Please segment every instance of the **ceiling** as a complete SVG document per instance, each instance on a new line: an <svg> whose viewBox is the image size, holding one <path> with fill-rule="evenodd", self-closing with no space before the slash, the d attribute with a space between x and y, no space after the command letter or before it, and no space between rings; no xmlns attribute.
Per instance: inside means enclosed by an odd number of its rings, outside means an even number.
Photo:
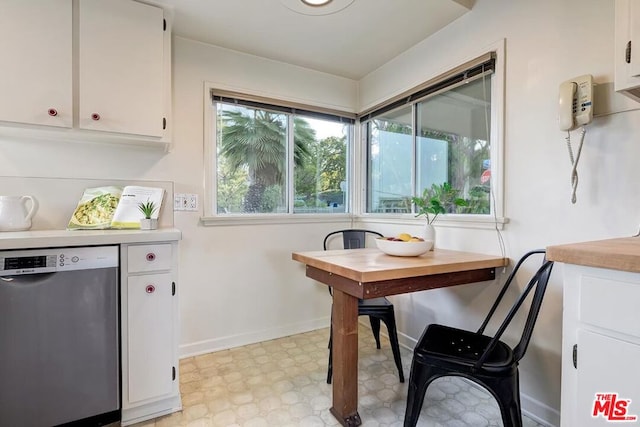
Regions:
<svg viewBox="0 0 640 427"><path fill-rule="evenodd" d="M299 0L153 0L157 4L166 7L173 13L173 34L222 47L348 78L358 80L409 48L433 34L470 10L475 0L334 0L325 8L306 6Z"/></svg>

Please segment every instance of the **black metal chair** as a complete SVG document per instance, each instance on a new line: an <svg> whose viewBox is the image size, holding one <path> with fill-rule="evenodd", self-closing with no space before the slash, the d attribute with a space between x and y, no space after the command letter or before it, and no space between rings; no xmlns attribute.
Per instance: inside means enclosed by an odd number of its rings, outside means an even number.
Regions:
<svg viewBox="0 0 640 427"><path fill-rule="evenodd" d="M533 254L545 254L544 250L534 250L526 254L520 259L507 279L491 309L477 332L470 331L434 324L427 326L415 348L410 376L404 427L415 426L421 410L428 385L437 378L452 375L464 377L481 385L489 391L497 400L505 427L522 427L519 385L518 364L524 355L530 340L554 263L547 260L544 255L542 264L515 302L494 335L484 335L484 331L523 262ZM534 290L521 336L517 345L513 349L500 339L529 294Z"/></svg>
<svg viewBox="0 0 640 427"><path fill-rule="evenodd" d="M364 315L369 316L371 326L376 343L377 350L381 348L380 341L380 323L381 321L386 325L393 354L395 363L399 372L399 376L400 382L404 382L404 377L396 328L394 309L393 304L386 298L382 297L363 300L359 300L358 309L358 315ZM363 229L346 229L334 231L328 234L325 238L323 244L324 251L328 249L328 243L335 235L342 234L343 246L344 249L358 249L366 247L366 238L368 234L378 237L383 237L383 235L377 232ZM330 384L332 377L332 330L331 330L328 348L329 348L329 359L328 366L327 383ZM328 292L332 292L331 287Z"/></svg>

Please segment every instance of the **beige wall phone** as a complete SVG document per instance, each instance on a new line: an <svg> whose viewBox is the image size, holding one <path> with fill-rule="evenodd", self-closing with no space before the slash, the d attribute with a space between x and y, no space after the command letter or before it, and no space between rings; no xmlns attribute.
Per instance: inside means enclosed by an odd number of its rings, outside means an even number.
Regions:
<svg viewBox="0 0 640 427"><path fill-rule="evenodd" d="M563 131L567 131L566 141L568 147L570 160L572 164L571 178L572 190L572 203L576 204L576 193L578 182L577 166L579 160L586 131L584 125L590 123L593 117L593 79L591 75L584 75L564 82L560 85L559 96L559 128ZM574 155L571 143L571 131L580 128L580 138L577 150L575 156Z"/></svg>

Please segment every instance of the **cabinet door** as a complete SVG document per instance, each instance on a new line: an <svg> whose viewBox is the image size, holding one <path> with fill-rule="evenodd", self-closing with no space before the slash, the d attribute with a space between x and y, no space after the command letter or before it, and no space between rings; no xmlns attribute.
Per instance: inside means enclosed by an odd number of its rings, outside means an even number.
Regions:
<svg viewBox="0 0 640 427"><path fill-rule="evenodd" d="M0 68L0 120L12 122L63 127L71 127L73 122L72 101L72 0L1 0L0 5L0 54L3 64Z"/></svg>
<svg viewBox="0 0 640 427"><path fill-rule="evenodd" d="M173 305L171 273L164 274L152 274L128 277L128 289L127 296L128 336L127 340L128 352L128 392L125 398L130 403L138 402L166 396L173 392L173 370L175 366L174 355Z"/></svg>
<svg viewBox="0 0 640 427"><path fill-rule="evenodd" d="M629 421L615 417L640 417L640 372L637 368L637 362L640 358L640 345L603 335L583 329L578 329L577 336L577 396L576 413L574 418L576 426L601 426L608 425L613 421ZM596 399L600 401L594 418L594 407ZM619 403L630 399L630 404Z"/></svg>
<svg viewBox="0 0 640 427"><path fill-rule="evenodd" d="M615 33L614 50L615 72L615 90L640 102L640 0L615 0Z"/></svg>
<svg viewBox="0 0 640 427"><path fill-rule="evenodd" d="M629 0L629 8L628 12L629 26L629 32L632 48L632 52L631 61L629 69L629 73L630 77L636 78L640 77L640 1L636 0Z"/></svg>
<svg viewBox="0 0 640 427"><path fill-rule="evenodd" d="M80 129L97 130L158 137L163 136L163 47L164 43L163 12L160 8L129 0L82 0L79 5L79 125Z"/></svg>

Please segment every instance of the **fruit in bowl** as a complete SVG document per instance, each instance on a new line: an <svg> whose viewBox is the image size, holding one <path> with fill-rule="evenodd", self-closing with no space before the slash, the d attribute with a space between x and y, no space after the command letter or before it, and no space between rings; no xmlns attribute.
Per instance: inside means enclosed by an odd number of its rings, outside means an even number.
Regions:
<svg viewBox="0 0 640 427"><path fill-rule="evenodd" d="M394 256L418 256L430 250L433 246L433 241L425 240L420 237L412 236L407 233L402 233L395 237L382 237L376 239L376 244L379 249L386 254Z"/></svg>

